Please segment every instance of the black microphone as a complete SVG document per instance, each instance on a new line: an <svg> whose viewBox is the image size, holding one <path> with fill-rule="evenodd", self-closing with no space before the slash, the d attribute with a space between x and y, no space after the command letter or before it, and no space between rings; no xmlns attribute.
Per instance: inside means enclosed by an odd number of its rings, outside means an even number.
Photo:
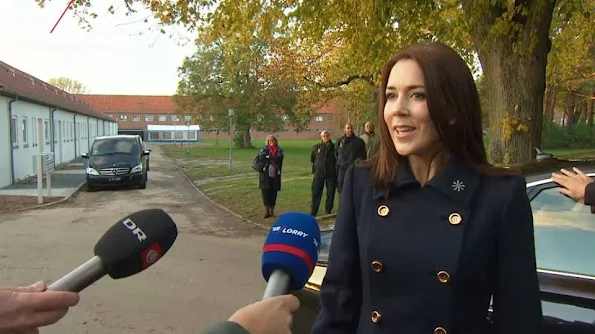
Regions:
<svg viewBox="0 0 595 334"><path fill-rule="evenodd" d="M114 279L124 278L138 273L146 269L158 261L170 248L176 239L178 234L177 226L168 214L161 209L147 209L132 214L124 218L112 226L100 239L94 247L95 256L49 286L46 290L53 291L62 291L79 292L95 282L107 274Z"/></svg>

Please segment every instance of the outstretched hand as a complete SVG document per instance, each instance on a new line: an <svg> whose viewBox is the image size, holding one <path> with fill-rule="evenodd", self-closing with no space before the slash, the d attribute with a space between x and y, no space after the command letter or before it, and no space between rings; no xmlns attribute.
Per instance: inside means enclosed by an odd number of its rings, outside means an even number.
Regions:
<svg viewBox="0 0 595 334"><path fill-rule="evenodd" d="M79 296L77 293L69 292L46 291L46 286L45 282L41 281L30 286L11 288L4 288L0 289L0 334L26 334L39 333L38 328L44 326L52 324L63 318L68 311L69 307L74 306L79 302Z"/></svg>
<svg viewBox="0 0 595 334"><path fill-rule="evenodd" d="M560 191L561 193L570 197L577 201L583 202L584 204L585 190L586 186L593 182L593 180L578 168L573 167L573 172L563 169L560 170L561 174L559 173L552 173L552 179L557 183L561 185L562 187Z"/></svg>

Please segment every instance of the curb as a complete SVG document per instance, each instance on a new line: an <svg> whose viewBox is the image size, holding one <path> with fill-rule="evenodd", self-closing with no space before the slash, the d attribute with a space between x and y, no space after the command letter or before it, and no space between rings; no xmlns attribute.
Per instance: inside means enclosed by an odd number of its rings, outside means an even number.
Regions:
<svg viewBox="0 0 595 334"><path fill-rule="evenodd" d="M78 193L81 189L86 183L86 181L84 181L76 187L72 192L62 199L57 201L28 207L18 209L9 211L4 211L0 212L0 214L7 214L20 212L38 209L47 207L55 205L66 202L67 201L73 196Z"/></svg>
<svg viewBox="0 0 595 334"><path fill-rule="evenodd" d="M243 221L251 224L255 226L267 230L271 227L254 222L249 219L242 216L234 212L227 207L218 203L199 189L194 183L181 169L175 162L173 158L167 157L164 153L164 156L168 158L176 168L178 171L184 178L199 194L205 198L211 203L215 205L222 210Z"/></svg>
<svg viewBox="0 0 595 334"><path fill-rule="evenodd" d="M211 203L215 205L222 210L243 221L251 224L262 229L269 230L271 226L267 226L251 221L251 220L236 213L227 207L218 203L199 189L189 177L182 171L180 167L176 164L174 158L168 157L164 154L164 156L168 158L176 168L178 171L184 178L199 194L205 198ZM333 214L325 215L321 216L317 216L314 218L318 221L322 219L331 218L337 215L335 213Z"/></svg>

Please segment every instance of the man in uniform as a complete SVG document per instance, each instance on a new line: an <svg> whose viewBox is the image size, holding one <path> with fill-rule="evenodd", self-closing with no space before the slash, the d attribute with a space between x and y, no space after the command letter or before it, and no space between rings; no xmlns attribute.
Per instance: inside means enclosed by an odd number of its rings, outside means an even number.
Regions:
<svg viewBox="0 0 595 334"><path fill-rule="evenodd" d="M375 128L372 122L368 121L365 125L365 133L360 137L365 143L367 158L371 157L378 151L379 147L379 138L377 134L375 134Z"/></svg>
<svg viewBox="0 0 595 334"><path fill-rule="evenodd" d="M353 164L358 160L366 160L366 149L365 142L354 134L351 123L346 123L344 129L344 136L338 139L336 145L335 154L337 158L337 171L338 181L337 188L340 194L341 191L346 171Z"/></svg>
<svg viewBox="0 0 595 334"><path fill-rule="evenodd" d="M318 211L325 184L326 184L326 192L325 213L330 214L334 204L334 198L337 184L336 163L335 147L330 137L329 131L323 130L320 135L322 141L314 146L311 153L310 160L312 164L312 171L314 175L312 186L311 216L316 216Z"/></svg>

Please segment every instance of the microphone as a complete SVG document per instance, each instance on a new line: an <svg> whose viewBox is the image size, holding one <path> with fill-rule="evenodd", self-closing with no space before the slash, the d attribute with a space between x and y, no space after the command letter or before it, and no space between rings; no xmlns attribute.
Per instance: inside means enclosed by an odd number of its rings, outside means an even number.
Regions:
<svg viewBox="0 0 595 334"><path fill-rule="evenodd" d="M94 248L95 256L49 286L46 290L53 291L62 291L79 292L95 282L107 274L114 279L124 278L138 273L146 269L155 263L166 254L176 239L178 234L177 226L168 214L161 209L149 209L136 212L122 219L115 224L99 239Z"/></svg>
<svg viewBox="0 0 595 334"><path fill-rule="evenodd" d="M262 274L267 283L263 299L289 293L290 290L299 290L303 288L312 274L317 261L320 248L320 230L316 219L310 215L298 212L291 212L280 215L268 234L263 248L262 261Z"/></svg>

